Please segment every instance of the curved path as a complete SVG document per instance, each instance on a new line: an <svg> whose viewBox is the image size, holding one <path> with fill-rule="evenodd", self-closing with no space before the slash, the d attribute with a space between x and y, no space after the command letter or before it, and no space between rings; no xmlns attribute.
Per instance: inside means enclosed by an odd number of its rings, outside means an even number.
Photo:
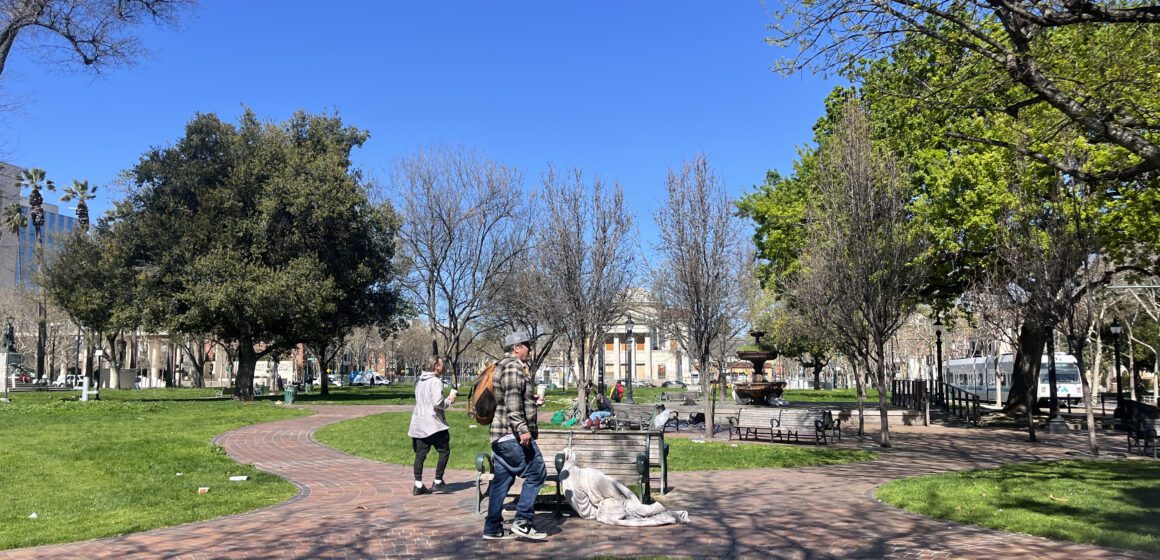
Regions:
<svg viewBox="0 0 1160 560"><path fill-rule="evenodd" d="M334 422L406 407L364 406L314 406L316 415L237 429L216 438L234 459L287 478L303 490L297 498L259 511L119 537L0 552L0 559L90 558L329 558L434 557L578 558L598 556L661 556L709 558L975 558L1054 558L1079 559L1150 558L1154 556L987 530L918 516L875 502L872 489L881 482L917 474L992 466L1006 462L1063 457L1086 446L1083 436L1041 436L1047 442L1028 444L1025 434L1009 431L944 428L892 428L895 446L874 462L795 469L672 473L669 500L690 511L690 525L649 528L610 527L573 517L554 519L550 513L539 514L536 524L551 535L546 542L482 541L482 518L473 513L473 472L448 471L450 494L411 497L410 467L378 463L349 456L312 441L313 430Z"/></svg>

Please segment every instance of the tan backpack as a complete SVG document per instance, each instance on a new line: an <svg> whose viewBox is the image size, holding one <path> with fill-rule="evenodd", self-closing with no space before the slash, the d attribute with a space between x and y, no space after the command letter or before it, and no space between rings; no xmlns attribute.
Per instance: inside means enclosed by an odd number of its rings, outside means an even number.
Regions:
<svg viewBox="0 0 1160 560"><path fill-rule="evenodd" d="M468 416L474 418L480 425L491 425L497 406L497 402L494 390L494 379L496 364L492 363L486 366L476 378L469 393L467 411Z"/></svg>

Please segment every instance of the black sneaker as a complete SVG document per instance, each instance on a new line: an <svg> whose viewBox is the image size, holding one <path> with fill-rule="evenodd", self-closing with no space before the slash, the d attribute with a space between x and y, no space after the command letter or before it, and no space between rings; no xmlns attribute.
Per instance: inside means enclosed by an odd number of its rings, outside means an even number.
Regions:
<svg viewBox="0 0 1160 560"><path fill-rule="evenodd" d="M501 529L499 533L492 534L486 533L483 534L483 540L508 540L516 538L516 535L509 531L505 531Z"/></svg>
<svg viewBox="0 0 1160 560"><path fill-rule="evenodd" d="M412 486L412 495L417 495L430 494L432 491L425 486Z"/></svg>
<svg viewBox="0 0 1160 560"><path fill-rule="evenodd" d="M446 492L447 486L445 482L440 481L432 484L431 491L440 492Z"/></svg>
<svg viewBox="0 0 1160 560"><path fill-rule="evenodd" d="M515 520L512 524L511 532L518 537L533 540L545 540L548 534L538 531L531 522L523 520Z"/></svg>

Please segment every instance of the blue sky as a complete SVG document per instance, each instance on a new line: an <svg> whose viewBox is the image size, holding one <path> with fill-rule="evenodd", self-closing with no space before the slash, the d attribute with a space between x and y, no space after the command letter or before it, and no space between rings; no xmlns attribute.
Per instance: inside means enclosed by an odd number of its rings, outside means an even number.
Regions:
<svg viewBox="0 0 1160 560"><path fill-rule="evenodd" d="M472 147L499 161L523 169L531 187L549 163L622 182L646 245L655 241L651 214L661 202L666 171L703 151L735 195L761 182L767 169L790 170L796 147L811 140L811 128L833 83L811 76L780 77L769 69L781 53L765 43L766 8L757 0L717 2L317 2L301 0L205 0L174 28L145 29L142 38L150 53L133 67L113 69L100 76L41 63L28 50L17 47L3 76L5 101L19 100L18 111L0 113L0 159L20 166L44 168L59 185L81 178L103 187L152 147L172 144L195 113L215 113L233 122L247 105L264 119L283 120L296 110L337 111L347 123L369 130L372 139L354 154L356 163L369 174L386 180L395 162L425 146L442 143ZM102 189L93 208L101 213L115 193Z"/></svg>

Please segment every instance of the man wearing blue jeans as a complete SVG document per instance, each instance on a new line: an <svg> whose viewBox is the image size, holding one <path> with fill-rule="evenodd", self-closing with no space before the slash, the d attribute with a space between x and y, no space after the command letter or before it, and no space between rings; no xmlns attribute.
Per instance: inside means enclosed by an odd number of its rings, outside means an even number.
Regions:
<svg viewBox="0 0 1160 560"><path fill-rule="evenodd" d="M526 362L532 350L531 338L524 332L518 331L506 337L504 341L505 356L496 365L497 372L493 386L497 403L495 413L489 431L493 455L493 479L489 486L488 512L484 525L484 540L519 538L538 540L545 539L547 535L533 527L535 499L546 477L544 461L535 439L538 432L537 417L538 408L542 403L535 393L535 385ZM517 511L510 532L505 532L502 524L503 504L516 476L525 479L517 504Z"/></svg>

